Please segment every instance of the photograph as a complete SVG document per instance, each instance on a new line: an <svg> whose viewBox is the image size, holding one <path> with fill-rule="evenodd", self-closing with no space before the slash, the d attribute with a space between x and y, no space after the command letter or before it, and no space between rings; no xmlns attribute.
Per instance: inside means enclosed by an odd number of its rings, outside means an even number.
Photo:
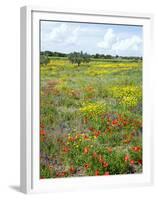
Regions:
<svg viewBox="0 0 158 200"><path fill-rule="evenodd" d="M143 26L137 25L84 22L45 20L40 20L39 30L40 38L40 46L39 50L40 58L40 133L40 179L93 176L127 175L142 174L143 170L143 85L142 77L143 65Z"/></svg>

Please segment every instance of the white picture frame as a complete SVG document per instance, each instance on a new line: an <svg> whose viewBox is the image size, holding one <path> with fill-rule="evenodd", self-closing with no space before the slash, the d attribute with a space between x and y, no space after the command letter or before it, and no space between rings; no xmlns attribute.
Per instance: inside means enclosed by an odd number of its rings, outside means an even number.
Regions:
<svg viewBox="0 0 158 200"><path fill-rule="evenodd" d="M152 55L152 15L146 14L113 12L99 11L83 11L77 10L70 11L63 9L58 10L49 8L42 8L26 6L21 8L21 158L20 166L21 164L21 181L20 185L21 191L25 193L48 192L58 192L80 190L95 189L93 188L102 189L112 187L118 187L146 185L150 185L152 182L153 173L152 164L152 130L151 95L152 87L151 89L152 78L150 75L152 68L150 60ZM72 178L48 179L40 180L39 175L39 95L39 83L40 79L39 74L39 20L49 20L89 22L105 23L139 25L143 25L143 40L144 44L143 63L143 174L125 175L92 177Z"/></svg>

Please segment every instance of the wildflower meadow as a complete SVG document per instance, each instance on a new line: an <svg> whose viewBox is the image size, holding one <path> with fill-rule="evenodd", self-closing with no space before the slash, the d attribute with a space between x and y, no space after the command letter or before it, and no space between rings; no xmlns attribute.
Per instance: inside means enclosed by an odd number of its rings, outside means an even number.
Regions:
<svg viewBox="0 0 158 200"><path fill-rule="evenodd" d="M142 167L143 163L142 156L142 139L143 135L142 120L142 60L134 58L127 59L123 58L101 59L103 58L92 58L86 62L72 63L68 57L49 56L49 62L44 62L40 64L40 178L78 177L83 176L97 176L101 175L106 176L113 175L142 173Z"/></svg>

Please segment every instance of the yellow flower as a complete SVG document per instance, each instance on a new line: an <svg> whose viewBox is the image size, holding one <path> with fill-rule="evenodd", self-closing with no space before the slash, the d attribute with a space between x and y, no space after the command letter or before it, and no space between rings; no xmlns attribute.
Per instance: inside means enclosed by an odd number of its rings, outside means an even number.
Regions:
<svg viewBox="0 0 158 200"><path fill-rule="evenodd" d="M78 110L86 117L90 117L95 118L100 115L104 113L106 111L106 107L105 103L97 102L95 103L89 103Z"/></svg>
<svg viewBox="0 0 158 200"><path fill-rule="evenodd" d="M118 99L120 104L122 104L126 106L132 107L136 106L141 99L142 97L142 89L140 87L136 86L126 86L122 87L114 86L116 87L112 87L111 90L113 97L117 98Z"/></svg>

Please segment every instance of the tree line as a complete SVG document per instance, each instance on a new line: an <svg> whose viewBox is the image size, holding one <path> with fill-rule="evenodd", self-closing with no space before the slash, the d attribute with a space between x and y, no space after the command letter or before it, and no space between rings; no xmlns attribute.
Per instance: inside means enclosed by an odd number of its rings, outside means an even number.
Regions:
<svg viewBox="0 0 158 200"><path fill-rule="evenodd" d="M78 66L82 63L89 63L91 59L91 58L98 59L129 59L138 60L142 60L142 57L126 56L122 56L114 55L116 56L111 55L97 54L99 53L91 55L86 53L83 53L83 51L79 52L75 52L67 54L66 53L56 52L47 51L43 51L41 52L40 53L40 64L45 64L45 65L49 63L50 59L50 57L68 57L69 61L73 64L77 64Z"/></svg>

